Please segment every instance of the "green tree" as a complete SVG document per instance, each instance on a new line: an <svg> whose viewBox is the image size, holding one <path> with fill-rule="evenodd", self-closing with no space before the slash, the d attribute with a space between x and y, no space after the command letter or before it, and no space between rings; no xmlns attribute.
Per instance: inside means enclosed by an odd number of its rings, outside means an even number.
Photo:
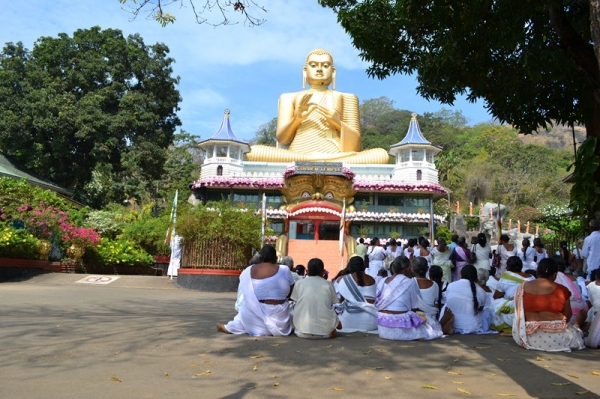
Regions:
<svg viewBox="0 0 600 399"><path fill-rule="evenodd" d="M483 99L489 112L502 123L508 122L525 134L555 124L585 124L588 139L594 139L592 153L597 158L600 153L600 65L600 6L597 0L566 2L556 0L526 2L511 0L499 2L483 1L442 2L431 0L403 0L399 1L375 0L363 3L352 0L319 0L320 4L331 8L337 13L339 22L351 36L363 59L371 63L367 73L380 79L396 73L418 73L418 92L425 98L452 104L460 93L470 100ZM576 163L574 184L571 197L576 210L588 217L600 208L600 188L596 186L590 196L578 195L589 188L590 182L600 181L600 168L595 160ZM583 172L585 179L576 178ZM596 166L590 173L589 165Z"/></svg>
<svg viewBox="0 0 600 399"><path fill-rule="evenodd" d="M94 28L76 31L71 38L62 32L57 38L45 37L39 38L31 52L24 48L22 43L8 43L0 55L0 150L14 156L26 167L60 185L75 190L75 199L86 200L83 189L95 174L104 178L104 184L121 183L114 176L127 175L131 181L153 181L161 176L167 155L165 149L172 143L175 130L181 123L176 114L181 98L176 87L180 78L172 76L172 59L168 57L169 49L163 44L147 46L138 34L125 38L119 30Z"/></svg>
<svg viewBox="0 0 600 399"><path fill-rule="evenodd" d="M277 142L276 138L277 124L277 116L270 121L260 126L255 134L254 138L250 142L252 144L256 144L270 146L275 146Z"/></svg>

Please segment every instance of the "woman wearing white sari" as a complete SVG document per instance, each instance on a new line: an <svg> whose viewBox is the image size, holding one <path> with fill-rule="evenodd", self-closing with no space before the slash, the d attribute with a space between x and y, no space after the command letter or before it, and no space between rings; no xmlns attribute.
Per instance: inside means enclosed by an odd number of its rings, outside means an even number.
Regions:
<svg viewBox="0 0 600 399"><path fill-rule="evenodd" d="M365 273L364 260L358 256L353 256L349 261L347 267L350 273L340 277L336 281L335 287L341 303L335 305L336 311L343 328L340 332L354 332L359 331L364 332L377 331L377 310L374 305L377 287L374 279Z"/></svg>
<svg viewBox="0 0 600 399"><path fill-rule="evenodd" d="M589 334L585 339L585 346L592 348L600 348L600 269L594 270L591 275L591 281L588 285L587 288L589 296L589 301L590 307L587 320L590 325Z"/></svg>
<svg viewBox="0 0 600 399"><path fill-rule="evenodd" d="M371 240L370 246L367 251L367 256L369 260L369 264L366 270L367 274L368 274L375 279L380 269L384 267L384 261L386 257L386 253L385 249L380 246L379 238L375 237Z"/></svg>
<svg viewBox="0 0 600 399"><path fill-rule="evenodd" d="M569 290L571 294L570 299L570 303L573 316L569 322L573 322L576 315L582 310L587 310L588 308L586 301L584 299L583 294L575 276L565 274L567 266L562 257L558 255L555 255L551 257L558 264L558 272L555 281L557 284L561 284ZM586 297L587 295L587 288L586 290Z"/></svg>
<svg viewBox="0 0 600 399"><path fill-rule="evenodd" d="M491 333L488 328L491 323L492 316L488 309L483 309L486 302L486 293L480 286L476 284L478 280L477 269L472 265L465 265L461 271L461 279L449 284L446 295L446 306L451 310L454 315L454 321L453 325L454 333L465 334L482 334Z"/></svg>
<svg viewBox="0 0 600 399"><path fill-rule="evenodd" d="M497 253L500 260L500 264L498 269L496 272L496 277L499 278L502 273L506 271L507 261L510 257L518 255L518 250L516 246L510 243L510 238L507 234L502 234L499 241L499 245L497 247Z"/></svg>
<svg viewBox="0 0 600 399"><path fill-rule="evenodd" d="M377 298L374 305L378 309L377 322L380 338L395 340L415 340L419 339L430 340L441 337L441 330L435 330L427 323L425 314L418 314L418 287L411 278L412 272L409 259L403 255L395 259L391 265L392 276L380 281L377 288Z"/></svg>
<svg viewBox="0 0 600 399"><path fill-rule="evenodd" d="M563 286L554 282L558 271L558 266L554 260L545 257L539 263L537 270L537 279L523 284L518 287L515 297L515 316L512 334L513 338L517 344L527 349L553 352L564 351L569 352L573 349L584 349L583 334L579 326L584 324L584 312L579 313L576 322L572 325L567 322L572 316L569 298L571 293Z"/></svg>
<svg viewBox="0 0 600 399"><path fill-rule="evenodd" d="M277 265L277 257L275 248L270 245L265 245L260 252L261 263L248 267L241 273L239 290L243 296L243 300L239 306L238 313L233 320L224 325L220 323L217 324L217 330L224 333L235 334L248 334L252 336L285 336L290 334L292 330L292 321L288 299L292 290L294 283L289 267Z"/></svg>
<svg viewBox="0 0 600 399"><path fill-rule="evenodd" d="M493 329L500 332L507 333L511 333L514 320L514 297L518 286L527 281L535 280L535 278L529 274L522 272L523 266L522 260L518 256L513 256L507 259L507 270L501 276L493 295Z"/></svg>
<svg viewBox="0 0 600 399"><path fill-rule="evenodd" d="M531 248L531 244L529 239L526 238L522 240L522 248L518 252L518 257L522 260L523 264L523 270L537 270L537 264L534 259L536 251L535 249Z"/></svg>
<svg viewBox="0 0 600 399"><path fill-rule="evenodd" d="M475 261L474 265L477 269L481 269L489 271L491 267L490 263L491 253L491 248L487 240L485 233L479 233L477 237L477 242L472 246L472 250L471 252L475 254Z"/></svg>
<svg viewBox="0 0 600 399"><path fill-rule="evenodd" d="M414 277L414 281L419 289L418 294L418 307L427 317L426 323L435 331L440 331L446 334L452 334L451 312L447 312L443 320L438 321L439 311L441 307L441 290L436 282L426 278L427 273L429 268L425 257L418 257L413 260L412 266Z"/></svg>

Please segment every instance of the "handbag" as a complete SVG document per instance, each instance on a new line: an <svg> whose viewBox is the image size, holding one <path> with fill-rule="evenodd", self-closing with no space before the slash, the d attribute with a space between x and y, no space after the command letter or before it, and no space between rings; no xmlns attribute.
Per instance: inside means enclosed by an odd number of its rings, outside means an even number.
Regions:
<svg viewBox="0 0 600 399"><path fill-rule="evenodd" d="M469 264L474 265L474 262L475 264L477 260L476 251L476 245L477 244L473 245L472 250L469 256Z"/></svg>
<svg viewBox="0 0 600 399"><path fill-rule="evenodd" d="M498 246L498 253L493 256L492 261L492 267L498 268L500 265L500 257L499 253L500 249L501 246Z"/></svg>

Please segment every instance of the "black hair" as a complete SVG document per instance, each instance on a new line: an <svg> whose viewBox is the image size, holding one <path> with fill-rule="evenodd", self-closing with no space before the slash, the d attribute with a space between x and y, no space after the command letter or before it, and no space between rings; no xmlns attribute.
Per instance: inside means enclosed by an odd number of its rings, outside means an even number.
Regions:
<svg viewBox="0 0 600 399"><path fill-rule="evenodd" d="M432 265L430 269L429 270L429 275L431 280L437 283L438 287L438 297L437 304L439 310L441 308L442 296L444 290L443 289L443 280L442 282L443 274L443 270L440 266L436 265Z"/></svg>
<svg viewBox="0 0 600 399"><path fill-rule="evenodd" d="M429 248L430 244L430 242L428 240L424 238L421 242L420 245L425 248Z"/></svg>
<svg viewBox="0 0 600 399"><path fill-rule="evenodd" d="M540 238L535 238L533 243L534 247L538 247L543 249L544 247L544 245Z"/></svg>
<svg viewBox="0 0 600 399"><path fill-rule="evenodd" d="M596 279L600 279L600 269L596 269L591 272L591 276L590 281L595 281Z"/></svg>
<svg viewBox="0 0 600 399"><path fill-rule="evenodd" d="M403 255L400 255L393 260L390 266L390 269L394 275L400 274L409 267L410 267L410 259Z"/></svg>
<svg viewBox="0 0 600 399"><path fill-rule="evenodd" d="M324 264L322 260L318 258L314 258L309 260L308 265L308 275L311 276L321 276L324 270Z"/></svg>
<svg viewBox="0 0 600 399"><path fill-rule="evenodd" d="M457 234L454 234L453 236L452 234L451 241L452 242L456 243L459 237Z"/></svg>
<svg viewBox="0 0 600 399"><path fill-rule="evenodd" d="M362 238L359 238L359 243L364 244L364 238L360 237Z"/></svg>
<svg viewBox="0 0 600 399"><path fill-rule="evenodd" d="M420 276L425 277L427 273L428 267L429 269L427 260L423 257L420 256L413 259L413 263L412 266L414 273L419 275Z"/></svg>
<svg viewBox="0 0 600 399"><path fill-rule="evenodd" d="M379 238L377 237L373 237L370 242L371 245L377 245L379 242Z"/></svg>
<svg viewBox="0 0 600 399"><path fill-rule="evenodd" d="M595 219L592 219L589 224L590 229L593 231L599 231L600 229L600 221Z"/></svg>
<svg viewBox="0 0 600 399"><path fill-rule="evenodd" d="M562 258L566 266L567 265L569 264L570 252L568 248L567 243L566 241L560 241L559 245L562 250Z"/></svg>
<svg viewBox="0 0 600 399"><path fill-rule="evenodd" d="M301 276L304 276L305 274L306 268L302 265L297 265L295 269L296 273Z"/></svg>
<svg viewBox="0 0 600 399"><path fill-rule="evenodd" d="M486 233L479 233L477 237L477 241L478 243L481 247L485 247L487 244L487 238L485 234Z"/></svg>
<svg viewBox="0 0 600 399"><path fill-rule="evenodd" d="M438 251L443 252L445 252L446 247L447 249L447 244L445 240L445 239L440 237L440 238L437 239L438 243Z"/></svg>
<svg viewBox="0 0 600 399"><path fill-rule="evenodd" d="M457 241L457 245L461 247L465 247L466 245L466 238L464 236L460 236Z"/></svg>
<svg viewBox="0 0 600 399"><path fill-rule="evenodd" d="M558 266L555 260L551 258L543 258L539 263L537 269L537 277L547 278L558 272Z"/></svg>
<svg viewBox="0 0 600 399"><path fill-rule="evenodd" d="M384 268L382 268L378 271L377 276L383 277L387 277L388 275L388 271Z"/></svg>
<svg viewBox="0 0 600 399"><path fill-rule="evenodd" d="M269 263L277 263L277 255L275 247L271 245L267 244L262 247L260 251L260 258L262 262Z"/></svg>
<svg viewBox="0 0 600 399"><path fill-rule="evenodd" d="M474 311L476 315L478 313L479 305L477 297L476 285L475 284L478 280L477 271L476 267L472 265L465 265L461 270L461 278L470 281L471 290L473 295L473 301Z"/></svg>
<svg viewBox="0 0 600 399"><path fill-rule="evenodd" d="M360 286L364 286L364 281L363 279L365 267L363 258L359 256L354 256L349 259L347 266L349 273L356 273L359 285Z"/></svg>
<svg viewBox="0 0 600 399"><path fill-rule="evenodd" d="M550 257L557 263L558 271L559 271L564 273L567 267L567 263L564 260L562 256L558 255L554 255Z"/></svg>
<svg viewBox="0 0 600 399"><path fill-rule="evenodd" d="M513 272L517 273L521 272L523 267L523 263L521 259L517 256L512 256L507 259L507 270Z"/></svg>
<svg viewBox="0 0 600 399"><path fill-rule="evenodd" d="M391 238L388 242L387 244L391 246L397 246L397 241L393 238Z"/></svg>
<svg viewBox="0 0 600 399"><path fill-rule="evenodd" d="M408 239L407 246L410 247L414 247L417 243L417 239L413 238L409 238L411 239Z"/></svg>
<svg viewBox="0 0 600 399"><path fill-rule="evenodd" d="M537 278L537 271L534 269L529 269L524 271L526 272L524 273L527 273L534 277L535 278Z"/></svg>
<svg viewBox="0 0 600 399"><path fill-rule="evenodd" d="M500 237L500 241L503 242L504 242L508 243L510 240L509 236L506 234L502 234Z"/></svg>

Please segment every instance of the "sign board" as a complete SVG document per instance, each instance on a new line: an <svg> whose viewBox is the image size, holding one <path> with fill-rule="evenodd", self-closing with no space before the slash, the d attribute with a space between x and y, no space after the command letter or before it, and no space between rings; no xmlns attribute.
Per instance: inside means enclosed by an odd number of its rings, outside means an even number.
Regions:
<svg viewBox="0 0 600 399"><path fill-rule="evenodd" d="M339 162L295 162L295 175L314 175L312 174L330 175L343 176L343 163Z"/></svg>

